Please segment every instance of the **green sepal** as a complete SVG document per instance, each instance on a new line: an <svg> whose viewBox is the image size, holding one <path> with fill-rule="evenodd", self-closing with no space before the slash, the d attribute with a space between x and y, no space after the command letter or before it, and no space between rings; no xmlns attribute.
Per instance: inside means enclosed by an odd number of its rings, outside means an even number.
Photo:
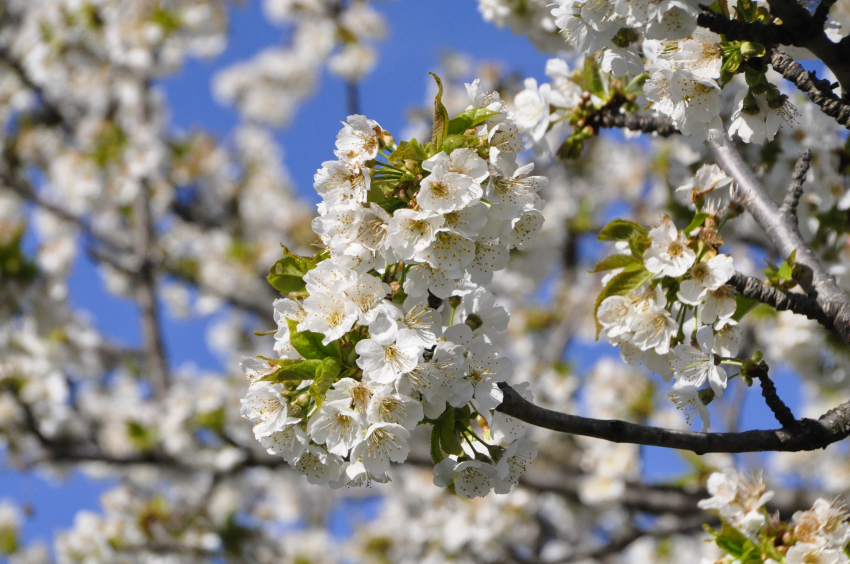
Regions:
<svg viewBox="0 0 850 564"><path fill-rule="evenodd" d="M597 241L628 240L637 235L648 236L648 231L644 227L637 223L632 221L620 219L616 219L608 223L599 233Z"/></svg>
<svg viewBox="0 0 850 564"><path fill-rule="evenodd" d="M267 279L270 285L284 295L287 295L294 292L303 292L306 286L303 277L308 271L316 267L317 262L314 258L299 256L292 253L285 246L281 245L283 249L284 256L271 266Z"/></svg>
<svg viewBox="0 0 850 564"><path fill-rule="evenodd" d="M594 269L588 272L591 273L596 273L603 272L619 268L627 268L636 265L642 265L641 261L633 255L617 254L606 257L599 262L598 262Z"/></svg>
<svg viewBox="0 0 850 564"><path fill-rule="evenodd" d="M448 135L460 134L469 129L474 128L480 125L490 118L501 113L485 108L471 108L464 111L459 114L449 122L448 131Z"/></svg>
<svg viewBox="0 0 850 564"><path fill-rule="evenodd" d="M428 73L435 78L438 88L438 92L435 98L434 122L433 127L432 141L437 147L441 144L448 134L449 123L449 119L447 111L441 100L443 92L443 87L440 79L435 73Z"/></svg>
<svg viewBox="0 0 850 564"><path fill-rule="evenodd" d="M315 378L308 391L315 401L317 406L321 407L327 392L340 374L341 366L338 360L334 358L325 358L315 370L314 374Z"/></svg>
<svg viewBox="0 0 850 564"><path fill-rule="evenodd" d="M642 285L652 279L655 275L642 266L633 270L626 270L614 276L607 284L597 298L594 309L594 317L596 324L596 338L598 339L602 326L596 317L597 312L600 305L606 298L613 296L629 296Z"/></svg>
<svg viewBox="0 0 850 564"><path fill-rule="evenodd" d="M331 345L322 345L323 335L309 331L297 331L297 322L291 319L287 318L287 322L290 332L290 341L294 348L306 359L316 359L321 360L328 357L333 357L341 360L339 352Z"/></svg>
<svg viewBox="0 0 850 564"><path fill-rule="evenodd" d="M279 383L301 381L314 379L317 368L321 365L322 360L276 359L272 359L260 356L259 358L266 360L269 364L277 367L275 371L268 374L259 379L258 381Z"/></svg>

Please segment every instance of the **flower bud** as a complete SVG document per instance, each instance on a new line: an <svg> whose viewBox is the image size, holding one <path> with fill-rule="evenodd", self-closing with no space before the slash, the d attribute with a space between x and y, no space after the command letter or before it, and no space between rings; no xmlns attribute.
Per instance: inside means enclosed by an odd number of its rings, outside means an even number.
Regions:
<svg viewBox="0 0 850 564"><path fill-rule="evenodd" d="M460 305L462 301L462 297L460 296L453 295L448 298L448 300L449 304L452 309L456 308Z"/></svg>
<svg viewBox="0 0 850 564"><path fill-rule="evenodd" d="M753 42L746 41L741 44L740 50L741 54L745 57L761 57L765 55L765 48L761 44Z"/></svg>
<svg viewBox="0 0 850 564"><path fill-rule="evenodd" d="M753 94L753 88L751 88L745 97L743 101L742 109L742 113L748 115L758 115L760 111L757 100Z"/></svg>
<svg viewBox="0 0 850 564"><path fill-rule="evenodd" d="M480 328L483 324L483 319L477 314L473 313L469 315L465 321L466 326L467 325L474 331Z"/></svg>

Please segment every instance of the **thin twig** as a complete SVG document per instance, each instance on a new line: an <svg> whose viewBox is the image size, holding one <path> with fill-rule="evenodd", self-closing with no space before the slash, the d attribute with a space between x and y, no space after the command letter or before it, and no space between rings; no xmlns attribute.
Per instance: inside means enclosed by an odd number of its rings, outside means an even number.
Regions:
<svg viewBox="0 0 850 564"><path fill-rule="evenodd" d="M818 106L822 112L836 120L837 123L846 127L850 127L850 105L833 93L833 85L827 80L817 78L815 71L808 71L786 54L771 48L767 52L766 58L777 72L808 96L810 100Z"/></svg>
<svg viewBox="0 0 850 564"><path fill-rule="evenodd" d="M797 223L797 207L803 192L803 186L811 163L812 153L811 149L806 149L801 154L796 164L786 195L780 208L780 213L787 216Z"/></svg>
<svg viewBox="0 0 850 564"><path fill-rule="evenodd" d="M793 429L798 427L798 422L791 411L778 395L776 388L772 381L768 375L768 366L763 363L754 370L751 370L747 375L759 379L762 389L762 393L767 405L771 410L779 423L786 429Z"/></svg>

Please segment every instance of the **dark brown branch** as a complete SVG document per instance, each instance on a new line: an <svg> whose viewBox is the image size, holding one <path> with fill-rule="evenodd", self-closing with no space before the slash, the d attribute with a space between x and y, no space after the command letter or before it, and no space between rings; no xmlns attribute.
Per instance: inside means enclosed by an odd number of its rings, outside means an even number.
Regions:
<svg viewBox="0 0 850 564"><path fill-rule="evenodd" d="M841 125L850 128L850 104L844 102L832 92L833 86L828 80L818 79L814 71L807 71L789 56L775 49L768 49L766 57L776 72L780 73L785 79L794 84L801 91L827 115L833 118Z"/></svg>
<svg viewBox="0 0 850 564"><path fill-rule="evenodd" d="M712 11L706 6L701 6L704 10L698 15L697 25L718 34L725 36L728 41L751 41L767 45L792 44L793 38L785 26L774 24L766 24L759 22L746 22L738 19L732 20L723 15Z"/></svg>
<svg viewBox="0 0 850 564"><path fill-rule="evenodd" d="M815 25L822 27L825 25L832 7L835 4L836 0L821 0L814 13L814 19Z"/></svg>
<svg viewBox="0 0 850 564"><path fill-rule="evenodd" d="M812 153L810 149L806 149L801 154L797 161L787 193L780 208L780 212L790 218L797 224L797 207L803 192L803 185L805 182L807 173L810 167L812 157Z"/></svg>
<svg viewBox="0 0 850 564"><path fill-rule="evenodd" d="M819 449L844 439L850 434L850 402L845 403L816 420L803 420L797 429L758 430L734 433L705 433L667 429L642 425L619 420L600 420L562 413L536 406L524 399L505 383L499 383L504 395L504 400L497 410L535 426L572 434L593 437L619 443L626 443L694 451L697 455L712 452L733 453L775 451L793 452Z"/></svg>
<svg viewBox="0 0 850 564"><path fill-rule="evenodd" d="M657 115L640 115L628 113L620 113L617 108L604 108L587 119L587 124L597 130L601 128L624 128L635 131L639 131L650 134L654 133L660 136L665 137L680 133L673 122L668 117Z"/></svg>
<svg viewBox="0 0 850 564"><path fill-rule="evenodd" d="M768 0L771 14L780 18L783 26L788 28L792 39L789 44L808 49L828 67L837 78L845 96L850 88L850 58L847 45L843 41L839 44L832 42L825 34L823 24L807 9L795 0Z"/></svg>
<svg viewBox="0 0 850 564"><path fill-rule="evenodd" d="M817 321L828 329L834 330L831 320L826 316L818 303L814 300L803 294L786 292L768 285L755 278L736 272L727 283L733 287L745 298L752 299L770 306L779 311L790 311L808 318Z"/></svg>
<svg viewBox="0 0 850 564"><path fill-rule="evenodd" d="M798 427L798 422L791 411L783 401L779 398L775 386L768 375L768 368L766 364L762 363L757 369L749 371L748 375L755 379L759 379L762 389L762 393L767 405L771 410L779 423L786 429L794 429Z"/></svg>

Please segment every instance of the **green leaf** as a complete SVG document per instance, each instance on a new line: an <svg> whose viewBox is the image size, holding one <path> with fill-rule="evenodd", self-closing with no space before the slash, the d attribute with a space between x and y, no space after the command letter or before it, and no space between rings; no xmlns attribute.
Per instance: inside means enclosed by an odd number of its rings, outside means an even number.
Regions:
<svg viewBox="0 0 850 564"><path fill-rule="evenodd" d="M746 298L737 293L735 297L736 301L736 308L735 312L732 316L732 319L738 322L748 313L757 306L760 304L757 300Z"/></svg>
<svg viewBox="0 0 850 564"><path fill-rule="evenodd" d="M597 238L598 241L623 240L628 240L637 235L647 236L648 232L644 227L637 223L628 220L616 219L607 224L600 232Z"/></svg>
<svg viewBox="0 0 850 564"><path fill-rule="evenodd" d="M304 292L305 284L303 277L308 271L316 267L317 261L312 258L299 256L291 253L286 247L282 245L284 257L276 262L270 269L267 279L270 284L283 295L287 295L293 292Z"/></svg>
<svg viewBox="0 0 850 564"><path fill-rule="evenodd" d="M479 126L488 119L500 113L486 108L471 108L462 112L449 122L448 131L448 135L460 134L469 129Z"/></svg>
<svg viewBox="0 0 850 564"><path fill-rule="evenodd" d="M469 135L454 134L456 135L450 135L444 139L437 149L450 155L454 149L466 147L470 146L472 143L477 141L477 137Z"/></svg>
<svg viewBox="0 0 850 564"><path fill-rule="evenodd" d="M340 354L334 347L322 344L323 335L308 331L298 332L296 328L298 323L295 321L287 318L287 322L290 332L290 341L294 348L306 359L316 359L321 360L328 357L332 357L340 359Z"/></svg>
<svg viewBox="0 0 850 564"><path fill-rule="evenodd" d="M647 236L638 235L628 240L628 242L630 249L635 256L643 257L643 255L646 251L651 245L651 238Z"/></svg>
<svg viewBox="0 0 850 564"><path fill-rule="evenodd" d="M583 73L584 85L587 91L599 98L604 98L605 94L604 85L602 80L601 71L597 62L594 57L587 57L584 64Z"/></svg>
<svg viewBox="0 0 850 564"><path fill-rule="evenodd" d="M338 377L341 370L341 366L338 360L334 358L325 358L321 363L319 367L315 369L315 378L313 383L308 390L309 394L314 398L318 407L321 407L327 392Z"/></svg>
<svg viewBox="0 0 850 564"><path fill-rule="evenodd" d="M709 216L709 214L702 212L700 212L695 215L693 219L687 227L682 232L687 236L689 236L691 232L698 227L700 227Z"/></svg>
<svg viewBox="0 0 850 564"><path fill-rule="evenodd" d="M257 381L278 382L276 383L310 380L314 379L317 368L321 365L321 360L276 359L271 359L263 357L257 357L267 361L270 364L278 367L275 371L267 374Z"/></svg>
<svg viewBox="0 0 850 564"><path fill-rule="evenodd" d="M430 442L430 451L433 463L436 465L447 457L442 452L440 446L440 428L435 424L433 424Z"/></svg>
<svg viewBox="0 0 850 564"><path fill-rule="evenodd" d="M439 417L435 423L435 428L438 428L441 450L448 454L461 455L463 452L455 427L455 414L453 408L448 407L446 411Z"/></svg>
<svg viewBox="0 0 850 564"><path fill-rule="evenodd" d="M613 296L629 296L642 285L653 278L654 274L642 267L634 270L626 270L618 274L611 279L602 291L597 298L594 309L594 319L601 303L607 298ZM596 337L598 339L602 327L597 318L596 323L597 332Z"/></svg>
<svg viewBox="0 0 850 564"><path fill-rule="evenodd" d="M435 98L435 108L432 141L435 145L439 146L448 135L449 119L447 111L441 100L443 89L442 83L439 77L433 73L429 73L436 80L438 87L438 92Z"/></svg>
<svg viewBox="0 0 850 564"><path fill-rule="evenodd" d="M409 141L401 141L396 149L392 153L389 159L391 162L407 160L422 161L426 160L428 158L424 150L416 139L413 139Z"/></svg>
<svg viewBox="0 0 850 564"><path fill-rule="evenodd" d="M616 254L607 257L600 261L590 273L595 273L607 271L619 268L625 268L634 265L642 265L641 261L633 255Z"/></svg>

